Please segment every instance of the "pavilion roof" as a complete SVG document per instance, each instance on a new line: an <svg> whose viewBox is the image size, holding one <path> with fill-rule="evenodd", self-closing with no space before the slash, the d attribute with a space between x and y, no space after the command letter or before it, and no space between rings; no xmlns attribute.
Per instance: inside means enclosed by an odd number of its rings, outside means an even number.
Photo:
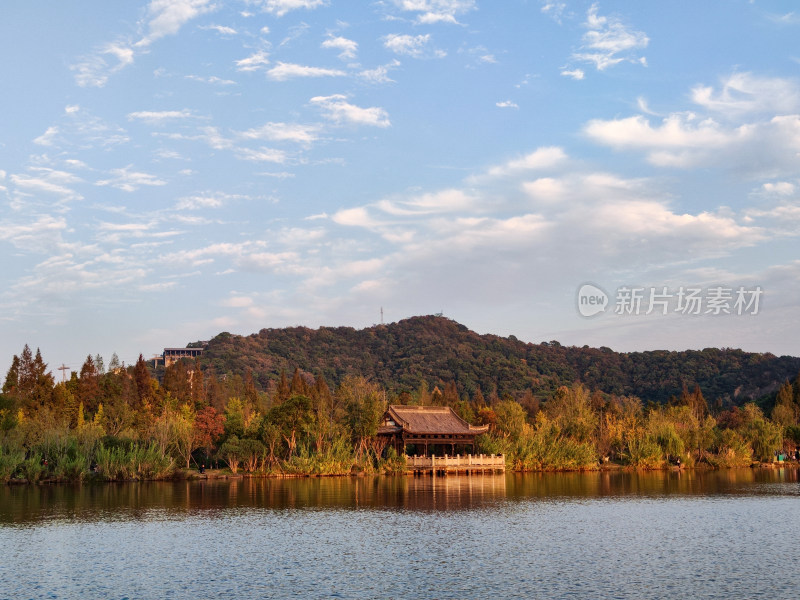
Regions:
<svg viewBox="0 0 800 600"><path fill-rule="evenodd" d="M457 415L450 407L390 405L386 416L394 420L398 427L410 433L423 434L437 433L442 434L471 434L475 435L484 433L488 430L488 426L475 426L471 425Z"/></svg>

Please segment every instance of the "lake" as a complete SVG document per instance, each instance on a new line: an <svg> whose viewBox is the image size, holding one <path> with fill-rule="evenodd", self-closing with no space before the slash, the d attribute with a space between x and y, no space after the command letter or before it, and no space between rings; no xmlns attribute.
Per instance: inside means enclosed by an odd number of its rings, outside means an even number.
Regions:
<svg viewBox="0 0 800 600"><path fill-rule="evenodd" d="M252 479L78 485L0 486L0 598L539 598L797 598L797 543L800 532L800 485L796 468L638 473L625 472L482 475L473 476Z"/></svg>

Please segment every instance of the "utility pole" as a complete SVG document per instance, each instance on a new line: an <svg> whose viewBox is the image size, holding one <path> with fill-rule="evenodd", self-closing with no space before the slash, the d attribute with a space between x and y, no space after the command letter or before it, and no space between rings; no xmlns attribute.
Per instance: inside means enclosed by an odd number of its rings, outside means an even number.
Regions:
<svg viewBox="0 0 800 600"><path fill-rule="evenodd" d="M65 375L67 370L69 370L69 367L62 363L62 365L57 369L61 371L62 371L62 383L65 383Z"/></svg>
<svg viewBox="0 0 800 600"><path fill-rule="evenodd" d="M383 307L380 308L381 320L381 325L385 324L384 323L384 320Z"/></svg>

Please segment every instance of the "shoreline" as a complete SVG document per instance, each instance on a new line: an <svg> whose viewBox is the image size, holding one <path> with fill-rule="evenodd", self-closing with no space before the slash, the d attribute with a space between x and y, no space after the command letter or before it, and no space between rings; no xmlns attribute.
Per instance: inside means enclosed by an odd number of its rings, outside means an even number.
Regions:
<svg viewBox="0 0 800 600"><path fill-rule="evenodd" d="M148 482L164 482L249 479L299 479L322 478L357 478L374 476L389 477L410 477L419 476L410 470L370 473L364 471L326 474L310 473L233 473L226 469L208 469L202 474L195 469L182 469L168 477L145 479L136 478L128 479L104 479L97 477L90 477L77 480L51 478L30 482L24 479L10 479L4 484L8 486L83 484L102 484ZM754 462L748 465L716 466L706 464L687 466L671 465L667 467L655 468L636 467L612 463L600 465L595 468L522 470L506 469L504 474L584 473L605 472L699 472L746 469L761 469L800 468L800 461L793 461L777 462ZM460 476L461 472L443 476ZM439 478L444 475L434 475Z"/></svg>

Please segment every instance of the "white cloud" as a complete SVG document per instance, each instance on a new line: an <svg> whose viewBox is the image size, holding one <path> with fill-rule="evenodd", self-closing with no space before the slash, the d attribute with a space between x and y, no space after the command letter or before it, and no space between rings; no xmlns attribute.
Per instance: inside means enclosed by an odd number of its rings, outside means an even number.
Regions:
<svg viewBox="0 0 800 600"><path fill-rule="evenodd" d="M103 45L93 54L82 58L69 68L75 73L76 83L82 87L103 87L111 76L134 63L137 52L142 52L155 41L168 35L176 34L185 23L201 15L211 12L217 8L210 0L151 0L148 6L146 24L148 33L137 42L133 44L128 40L123 39ZM113 57L116 61L109 63L107 57Z"/></svg>
<svg viewBox="0 0 800 600"><path fill-rule="evenodd" d="M201 27L201 29L215 31L221 35L226 36L233 36L238 35L238 31L233 28L227 26L213 25Z"/></svg>
<svg viewBox="0 0 800 600"><path fill-rule="evenodd" d="M22 199L19 195L37 197L41 194L60 196L63 202L79 200L84 197L73 189L70 185L81 183L83 180L68 172L46 168L30 168L31 174L12 174L8 177L15 188L16 201L14 205L18 207Z"/></svg>
<svg viewBox="0 0 800 600"><path fill-rule="evenodd" d="M396 59L385 65L379 66L374 69L363 70L359 74L359 76L369 82L377 84L394 82L395 81L388 76L389 71L398 67L402 64Z"/></svg>
<svg viewBox="0 0 800 600"><path fill-rule="evenodd" d="M149 32L135 46L146 46L163 37L176 34L184 24L193 19L216 10L217 6L209 0L151 0L147 10L149 19L147 25Z"/></svg>
<svg viewBox="0 0 800 600"><path fill-rule="evenodd" d="M375 206L385 213L397 216L415 216L468 211L476 206L476 199L465 191L457 189L448 189L434 193L428 193L402 200L385 200L378 202Z"/></svg>
<svg viewBox="0 0 800 600"><path fill-rule="evenodd" d="M222 301L220 305L233 308L244 308L252 306L254 304L254 300L252 297L237 295L228 298Z"/></svg>
<svg viewBox="0 0 800 600"><path fill-rule="evenodd" d="M48 215L42 215L37 217L35 221L22 224L5 221L0 222L0 240L8 241L18 248L29 251L42 252L53 240L57 236L68 228L66 220L62 217L55 217Z"/></svg>
<svg viewBox="0 0 800 600"><path fill-rule="evenodd" d="M269 162L281 164L285 162L287 158L285 153L279 150L263 147L259 149L237 148L236 151L238 158L249 161L260 162Z"/></svg>
<svg viewBox="0 0 800 600"><path fill-rule="evenodd" d="M567 156L563 149L559 147L542 147L520 158L512 160L503 165L493 167L488 170L489 175L495 177L501 177L521 171L551 169L563 164L567 160Z"/></svg>
<svg viewBox="0 0 800 600"><path fill-rule="evenodd" d="M179 133L160 133L156 135L174 140L179 140L200 141L206 144L213 149L220 150L230 149L234 147L234 141L224 136L217 126L206 126L198 129L199 133L196 135L190 135Z"/></svg>
<svg viewBox="0 0 800 600"><path fill-rule="evenodd" d="M220 208L230 201L243 198L243 196L226 194L227 193L206 193L197 195L183 197L178 200L175 206L175 210L196 210L208 208Z"/></svg>
<svg viewBox="0 0 800 600"><path fill-rule="evenodd" d="M584 70L577 68L572 70L565 69L561 71L561 75L564 76L569 77L575 80L580 80L584 79L585 75Z"/></svg>
<svg viewBox="0 0 800 600"><path fill-rule="evenodd" d="M95 185L102 186L110 186L128 192L133 192L144 186L162 186L168 183L154 175L142 172L132 171L132 164L120 169L112 169L110 172L112 176L107 179L97 181Z"/></svg>
<svg viewBox="0 0 800 600"><path fill-rule="evenodd" d="M310 144L314 142L318 139L319 127L314 125L308 125L270 122L257 128L253 128L241 133L241 138L250 139L278 141L286 141L304 144Z"/></svg>
<svg viewBox="0 0 800 600"><path fill-rule="evenodd" d="M328 4L327 0L263 0L259 3L265 11L274 14L280 18L291 11L301 9L312 10L324 6Z"/></svg>
<svg viewBox="0 0 800 600"><path fill-rule="evenodd" d="M789 196L794 194L797 188L795 184L788 182L783 181L779 182L774 182L764 183L762 187L767 194L772 194L782 196Z"/></svg>
<svg viewBox="0 0 800 600"><path fill-rule="evenodd" d="M742 173L757 174L764 177L774 177L786 172L796 172L800 166L800 115L775 116L770 121L726 127L712 119L701 119L690 113L672 114L654 127L646 117L638 116L608 121L598 120L590 121L585 128L586 135L598 142L619 149L640 149L646 151L647 160L654 165L666 167L693 168L704 166L724 166Z"/></svg>
<svg viewBox="0 0 800 600"><path fill-rule="evenodd" d="M552 202L560 200L565 196L567 189L562 180L555 178L546 177L527 182L522 182L524 192L534 199L546 202Z"/></svg>
<svg viewBox="0 0 800 600"><path fill-rule="evenodd" d="M343 95L332 95L330 96L320 96L312 98L310 102L324 110L328 118L338 123L348 123L381 127L386 127L390 126L390 121L387 113L384 109L377 107L362 108L347 102L347 97Z"/></svg>
<svg viewBox="0 0 800 600"><path fill-rule="evenodd" d="M709 110L733 116L749 113L765 112L786 114L800 109L800 88L796 81L782 78L757 77L750 73L736 73L723 80L720 91L710 86L699 85L691 90L692 101Z"/></svg>
<svg viewBox="0 0 800 600"><path fill-rule="evenodd" d="M216 85L235 85L236 81L223 79L216 76L209 76L205 77L193 75L188 75L184 78L194 81Z"/></svg>
<svg viewBox="0 0 800 600"><path fill-rule="evenodd" d="M249 72L261 70L270 63L268 54L266 51L260 50L243 59L239 60L235 62L238 71Z"/></svg>
<svg viewBox="0 0 800 600"><path fill-rule="evenodd" d="M59 133L58 127L52 126L48 127L44 134L38 137L33 140L36 144L44 146L51 146L55 145L55 141Z"/></svg>
<svg viewBox="0 0 800 600"><path fill-rule="evenodd" d="M339 50L339 58L349 60L353 60L356 56L358 46L357 42L343 37L336 37L330 36L329 38L322 42L322 48Z"/></svg>
<svg viewBox="0 0 800 600"><path fill-rule="evenodd" d="M414 12L418 13L416 22L420 24L427 24L446 23L457 24L456 15L463 14L473 10L477 7L474 0L395 0L396 4L404 11Z"/></svg>
<svg viewBox="0 0 800 600"><path fill-rule="evenodd" d="M541 12L551 17L555 21L560 24L563 16L567 8L566 3L558 1L545 1L542 6Z"/></svg>
<svg viewBox="0 0 800 600"><path fill-rule="evenodd" d="M314 77L343 76L347 74L344 71L317 67L306 66L289 63L280 62L266 73L272 79L278 81L284 81L291 78L304 77Z"/></svg>
<svg viewBox="0 0 800 600"><path fill-rule="evenodd" d="M140 111L129 113L127 117L129 121L138 120L151 124L158 124L166 121L180 119L192 118L195 116L190 109L185 109L177 111L175 110L169 111Z"/></svg>
<svg viewBox="0 0 800 600"><path fill-rule="evenodd" d="M138 286L137 289L143 292L158 292L170 290L174 289L177 285L177 282L173 281L164 282L151 284L143 284Z"/></svg>
<svg viewBox="0 0 800 600"><path fill-rule="evenodd" d="M404 34L389 34L383 38L384 46L391 51L397 54L410 56L414 58L422 58L432 56L439 58L446 56L446 52L439 50L429 50L430 34L422 34L415 36Z"/></svg>
<svg viewBox="0 0 800 600"><path fill-rule="evenodd" d="M233 147L233 142L222 134L217 127L211 126L201 128L201 135L188 139L198 139L203 141L213 148L218 150L229 149Z"/></svg>
<svg viewBox="0 0 800 600"><path fill-rule="evenodd" d="M370 215L367 207L354 207L356 208L343 209L336 212L331 218L336 223L340 225L360 227L371 228L378 224Z"/></svg>
<svg viewBox="0 0 800 600"><path fill-rule="evenodd" d="M593 63L598 70L602 71L623 61L646 64L645 59L638 55L638 51L647 47L650 39L643 33L629 28L618 19L614 17L599 16L598 11L598 4L593 4L587 12L587 19L584 25L588 30L583 37L582 51L574 54L574 58L581 61Z"/></svg>
<svg viewBox="0 0 800 600"><path fill-rule="evenodd" d="M76 83L82 87L103 87L111 76L133 63L135 54L133 48L125 45L125 41L104 45L93 55L85 56L77 63L69 67L75 74ZM108 55L116 58L116 62L110 63L105 59Z"/></svg>
<svg viewBox="0 0 800 600"><path fill-rule="evenodd" d="M519 105L511 100L507 100L505 101L498 102L497 101L496 106L500 108L513 108L518 109Z"/></svg>

